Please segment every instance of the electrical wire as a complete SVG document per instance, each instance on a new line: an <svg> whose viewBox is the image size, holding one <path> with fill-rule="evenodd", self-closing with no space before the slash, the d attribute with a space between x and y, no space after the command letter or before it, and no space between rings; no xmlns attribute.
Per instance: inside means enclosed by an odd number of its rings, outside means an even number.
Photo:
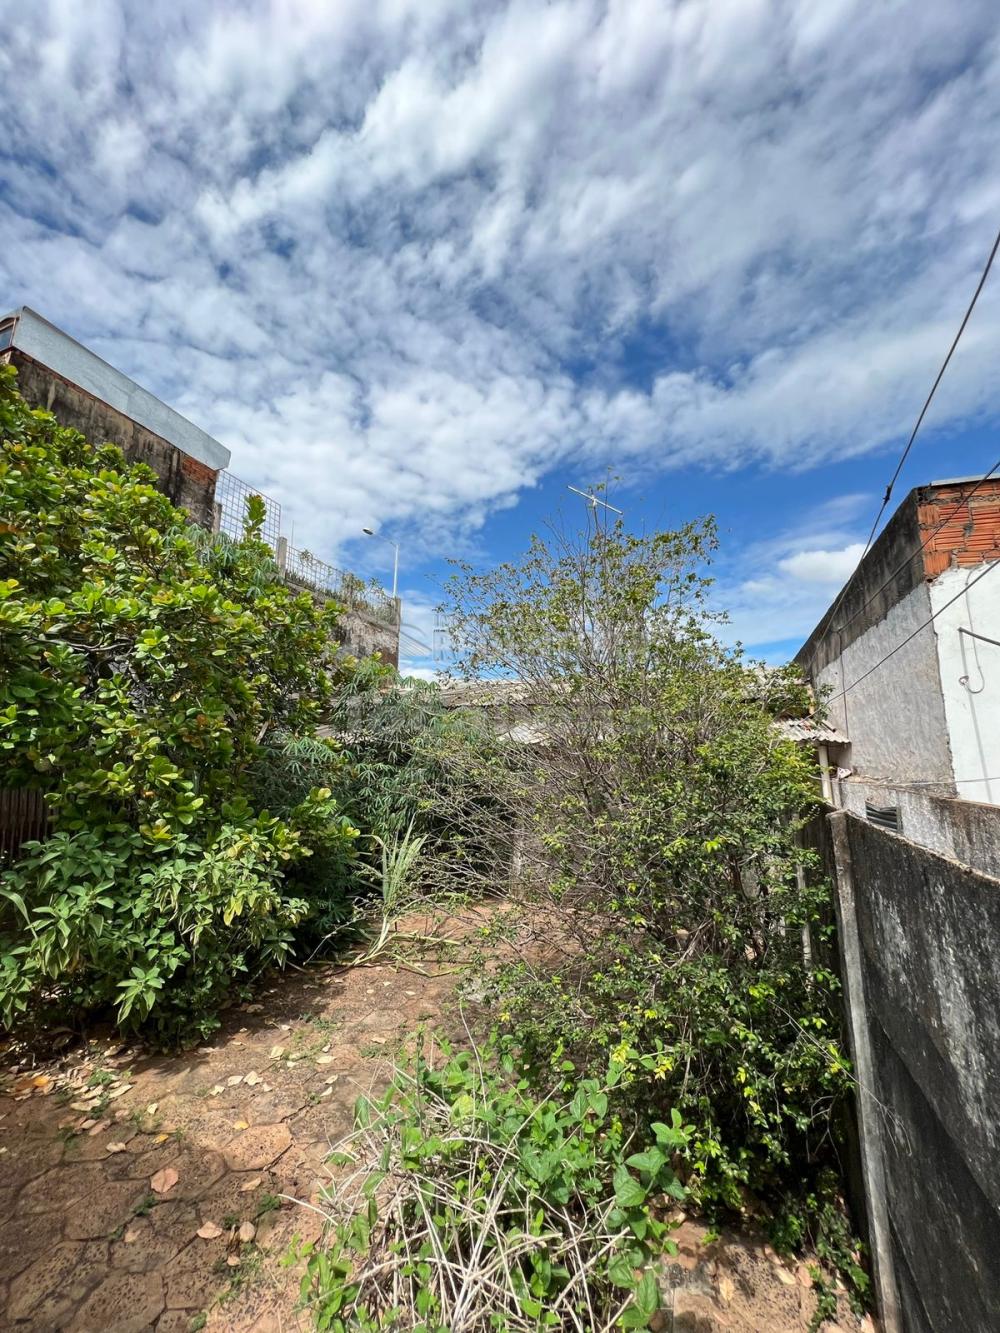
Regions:
<svg viewBox="0 0 1000 1333"><path fill-rule="evenodd" d="M892 477L888 485L865 548L866 552L871 543L879 522L887 507L895 484L899 476L939 385L968 323L974 308L982 291L1000 245L1000 231L998 231L982 274L959 328L930 390L908 440L902 452Z"/></svg>
<svg viewBox="0 0 1000 1333"><path fill-rule="evenodd" d="M880 521L888 505L895 485L941 381L966 327L987 279L1000 245L1000 229L997 234L977 286L954 339L940 368L900 457L894 472L887 486L878 512L873 523L861 555L854 570L845 583L830 613L830 620L834 617L843 599L851 579L870 549Z"/></svg>
<svg viewBox="0 0 1000 1333"><path fill-rule="evenodd" d="M844 697L883 665L893 656L915 638L920 632L926 628L940 615L962 597L984 577L1000 565L1000 561L995 561L988 564L984 570L968 583L957 593L870 668L838 694L832 696L825 702L832 703Z"/></svg>
<svg viewBox="0 0 1000 1333"><path fill-rule="evenodd" d="M893 570L879 587L868 598L857 611L840 625L835 632L840 633L854 622L867 608L911 562L919 556L943 527L947 525L963 507L969 503L976 492L1000 470L1000 458L998 458L987 473L976 480L975 484L930 531L917 549L908 556Z"/></svg>

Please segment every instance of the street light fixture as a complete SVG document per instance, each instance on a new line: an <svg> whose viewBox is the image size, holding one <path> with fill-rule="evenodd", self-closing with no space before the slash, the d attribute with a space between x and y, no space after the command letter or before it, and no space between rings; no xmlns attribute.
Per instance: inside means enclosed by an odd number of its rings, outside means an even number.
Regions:
<svg viewBox="0 0 1000 1333"><path fill-rule="evenodd" d="M397 597L398 570L399 556L399 545L395 542L372 529L368 527L363 527L362 532L366 535L380 539L386 542L392 546L394 550L393 581L392 582L392 597L394 601Z"/></svg>

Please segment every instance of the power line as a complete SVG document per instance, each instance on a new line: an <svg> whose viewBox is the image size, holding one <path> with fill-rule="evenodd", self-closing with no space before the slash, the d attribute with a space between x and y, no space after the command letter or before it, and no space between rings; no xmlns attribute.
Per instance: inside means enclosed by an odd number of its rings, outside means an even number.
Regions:
<svg viewBox="0 0 1000 1333"><path fill-rule="evenodd" d="M854 570L845 583L830 613L831 622L842 602L851 579L870 549L876 531L890 500L892 492L939 385L968 323L991 269L1000 244L1000 230L998 232L974 293L957 332L933 383L887 487L864 547Z"/></svg>
<svg viewBox="0 0 1000 1333"><path fill-rule="evenodd" d="M1000 564L1000 561L993 561L983 571L963 587L958 593L942 606L862 675L839 693L831 697L827 702L832 703L844 697L917 636L921 631L929 626L935 619L963 596L983 578Z"/></svg>
<svg viewBox="0 0 1000 1333"><path fill-rule="evenodd" d="M882 584L869 597L856 612L840 625L835 632L840 633L864 612L867 608L906 566L919 556L942 528L970 501L972 497L1000 468L1000 458L998 458L989 471L977 480L974 486L959 500L951 511L934 526L917 549L908 556L893 570Z"/></svg>
<svg viewBox="0 0 1000 1333"><path fill-rule="evenodd" d="M885 492L880 509L873 524L865 550L869 547L880 520L889 502L892 492L939 385L968 323L974 308L982 291L1000 245L1000 231L998 231L985 266L969 305L958 330L931 388Z"/></svg>

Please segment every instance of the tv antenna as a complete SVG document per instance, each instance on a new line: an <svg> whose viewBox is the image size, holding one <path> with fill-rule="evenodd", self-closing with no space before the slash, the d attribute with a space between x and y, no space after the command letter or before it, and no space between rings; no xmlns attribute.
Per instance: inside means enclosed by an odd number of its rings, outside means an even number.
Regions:
<svg viewBox="0 0 1000 1333"><path fill-rule="evenodd" d="M569 484L568 489L572 492L585 499L595 512L598 505L623 517L624 511L612 505L608 502L596 496L590 491L583 491Z"/></svg>

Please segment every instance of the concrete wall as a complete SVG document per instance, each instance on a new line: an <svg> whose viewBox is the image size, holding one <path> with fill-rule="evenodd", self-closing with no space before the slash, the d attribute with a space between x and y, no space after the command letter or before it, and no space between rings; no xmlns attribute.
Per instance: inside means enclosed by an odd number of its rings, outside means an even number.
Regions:
<svg viewBox="0 0 1000 1333"><path fill-rule="evenodd" d="M983 872L1000 877L1000 809L995 805L946 796L933 792L872 782L853 777L837 783L839 806L866 819L866 801L876 806L896 806L898 813L900 834L912 841Z"/></svg>
<svg viewBox="0 0 1000 1333"><path fill-rule="evenodd" d="M952 765L933 629L921 632L868 677L864 675L932 615L929 585L921 582L838 652L824 643L823 663L811 678L818 691L828 687L832 694L829 710L829 722L851 739L849 764L856 773L892 779L952 782ZM853 685L843 699L834 696Z"/></svg>
<svg viewBox="0 0 1000 1333"><path fill-rule="evenodd" d="M390 625L362 611L352 608L341 618L340 627L343 645L356 657L366 657L378 652L383 662L398 668L399 658L399 623Z"/></svg>
<svg viewBox="0 0 1000 1333"><path fill-rule="evenodd" d="M223 445L113 366L28 307L13 312L16 322L12 336L12 346L22 354L159 438L168 441L188 457L215 471L227 468L231 453Z"/></svg>
<svg viewBox="0 0 1000 1333"><path fill-rule="evenodd" d="M78 430L94 444L110 441L120 447L128 461L145 463L157 474L160 488L175 504L186 509L194 521L206 527L212 527L215 486L218 468L185 453L167 440L15 348L3 354L3 360L8 360L18 368L18 389L30 403L53 413L61 424ZM228 451L222 450L223 456L228 460Z"/></svg>
<svg viewBox="0 0 1000 1333"><path fill-rule="evenodd" d="M1000 954L1000 880L981 874L845 813L832 816L837 865L842 974L849 1005L863 1155L877 1271L887 1329L916 1333L983 1333L1000 1328Z"/></svg>
<svg viewBox="0 0 1000 1333"><path fill-rule="evenodd" d="M984 573L990 565L947 568L929 586L931 609L939 615L933 626L956 785L959 794L975 802L1000 803L1000 646L974 639L959 632L961 627L1000 640L1000 572Z"/></svg>

